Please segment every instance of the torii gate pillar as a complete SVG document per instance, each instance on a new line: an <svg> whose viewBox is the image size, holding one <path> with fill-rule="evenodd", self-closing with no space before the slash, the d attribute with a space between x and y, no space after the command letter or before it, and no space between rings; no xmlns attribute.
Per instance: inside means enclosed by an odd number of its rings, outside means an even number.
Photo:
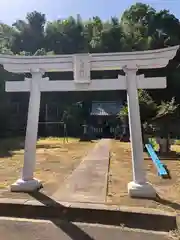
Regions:
<svg viewBox="0 0 180 240"><path fill-rule="evenodd" d="M21 179L17 180L14 184L11 185L11 190L14 191L32 191L41 187L41 181L38 181L40 180L34 178L34 174L36 162L36 147L38 128L39 115L40 103L41 96L40 87L40 81L42 81L42 77L44 73L44 72L38 69L31 72L32 78L30 79L26 78L25 81L29 82L30 88L30 95L29 102L28 115L26 132L25 145L24 164L23 166Z"/></svg>
<svg viewBox="0 0 180 240"><path fill-rule="evenodd" d="M128 184L128 192L130 196L137 197L154 197L156 196L156 192L152 185L146 181L146 177L144 168L143 167L144 158L143 157L143 148L142 135L139 104L138 94L137 77L136 73L138 69L134 64L134 66L129 65L123 68L123 69L126 75L127 93L128 110L129 118L129 124L131 143L132 161L133 181L129 183ZM154 84L153 82L152 85Z"/></svg>

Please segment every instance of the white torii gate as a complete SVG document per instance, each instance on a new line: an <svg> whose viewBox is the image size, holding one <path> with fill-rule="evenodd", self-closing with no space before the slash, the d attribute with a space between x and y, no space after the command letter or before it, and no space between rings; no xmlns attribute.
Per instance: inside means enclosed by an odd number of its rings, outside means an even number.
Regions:
<svg viewBox="0 0 180 240"><path fill-rule="evenodd" d="M168 63L175 55L179 46L150 51L123 53L88 54L49 56L38 56L34 57L26 56L8 56L0 55L0 62L6 70L16 73L23 73L30 72L33 78L25 78L25 81L10 81L6 83L6 92L30 92L28 116L26 134L25 145L24 164L21 178L11 185L11 191L33 191L37 189L41 186L41 181L34 178L34 174L36 159L36 146L38 126L40 103L41 92L64 91L83 91L116 90L127 90L127 94L129 114L129 121L132 157L133 181L128 184L128 192L130 196L139 197L154 197L156 192L152 185L146 181L146 176L143 167L143 149L141 128L139 104L137 89L154 89L166 87L166 77L145 78L144 75L136 75L138 69L148 69L165 67ZM90 80L90 71L101 70L118 70L123 69L126 76L118 76L118 79L102 79ZM43 78L43 74L49 71L57 71L61 72L70 71L74 71L74 80L66 81L68 80L51 81L47 78Z"/></svg>

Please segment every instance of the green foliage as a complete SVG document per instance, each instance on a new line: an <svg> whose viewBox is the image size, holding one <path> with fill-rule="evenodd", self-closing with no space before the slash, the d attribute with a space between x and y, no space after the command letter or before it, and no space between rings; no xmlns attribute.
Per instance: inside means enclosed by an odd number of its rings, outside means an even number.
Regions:
<svg viewBox="0 0 180 240"><path fill-rule="evenodd" d="M118 114L118 118L122 119L123 121L123 119L128 117L128 107L126 103L124 106L123 104L123 106Z"/></svg>
<svg viewBox="0 0 180 240"><path fill-rule="evenodd" d="M157 109L157 105L150 95L146 90L138 90L138 94L140 106L141 119L142 123L146 122L147 121L153 117L155 114L156 116Z"/></svg>
<svg viewBox="0 0 180 240"><path fill-rule="evenodd" d="M175 97L174 99L173 97L171 101L164 102L163 100L159 106L157 106L157 113L155 117L153 119L154 122L157 122L157 124L159 127L159 133L162 137L166 137L166 139L171 132L172 121L177 120L179 117L179 103L178 105L175 101Z"/></svg>
<svg viewBox="0 0 180 240"><path fill-rule="evenodd" d="M68 54L88 52L96 53L99 52L117 52L145 50L161 48L174 45L179 44L180 40L180 22L173 14L166 10L157 11L149 5L142 3L136 3L123 12L121 19L113 17L109 20L103 21L97 15L87 21L83 21L80 16L74 17L71 16L65 19L59 19L52 21L46 21L46 15L36 11L28 13L25 20L20 19L11 26L0 22L0 54L14 54L26 56L37 56L59 54ZM178 109L177 104L180 103L179 87L180 71L179 65L180 57L179 51L176 58L169 64L165 70L157 71L156 76L167 76L168 82L167 90L163 90L153 91L153 93L142 90L138 91L140 103L141 118L143 122L159 115L174 115L174 112ZM8 100L4 96L4 81L13 77L8 75L2 70L1 72L0 83L3 87L0 90L0 96L4 97L1 102L0 107L7 109ZM85 111L79 108L72 110L77 113L84 117L87 113L88 106L85 104L83 108ZM127 120L128 112L127 106L124 107L118 116ZM104 97L106 100L106 93L98 93L98 97ZM81 100L86 100L86 94L81 94ZM171 99L175 96L177 103L172 104ZM59 101L58 97L53 97L54 101ZM158 100L162 101L161 105ZM148 75L153 74L148 72Z"/></svg>
<svg viewBox="0 0 180 240"><path fill-rule="evenodd" d="M158 109L157 118L162 117L173 115L178 109L179 108L179 104L176 104L175 98L171 98L173 99L171 101L167 101L167 102L162 101L160 105L159 104L157 111Z"/></svg>
<svg viewBox="0 0 180 240"><path fill-rule="evenodd" d="M176 145L180 145L180 140L178 139L176 139L174 143Z"/></svg>
<svg viewBox="0 0 180 240"><path fill-rule="evenodd" d="M155 139L156 138L149 138L149 142L152 146L155 151L159 150L158 149L158 145Z"/></svg>
<svg viewBox="0 0 180 240"><path fill-rule="evenodd" d="M175 98L172 98L171 101L162 101L161 104L157 104L148 93L147 91L143 90L139 90L138 92L140 107L141 120L142 124L146 130L151 128L152 121L156 126L155 130L156 129L159 129L158 134L159 135L163 137L168 137L171 131L170 131L172 123L172 120L178 119L179 115L178 116L179 110L179 106L180 105L175 102ZM127 123L128 113L128 107L126 103L122 108L117 117L123 120L127 119L126 120Z"/></svg>
<svg viewBox="0 0 180 240"><path fill-rule="evenodd" d="M154 102L152 98L147 91L143 90L138 90L138 95L140 107L141 119L142 123L143 123L147 121L155 115L157 111L157 106L155 102ZM120 114L119 112L118 116L120 119L127 118L128 116L128 107L126 103L121 109Z"/></svg>

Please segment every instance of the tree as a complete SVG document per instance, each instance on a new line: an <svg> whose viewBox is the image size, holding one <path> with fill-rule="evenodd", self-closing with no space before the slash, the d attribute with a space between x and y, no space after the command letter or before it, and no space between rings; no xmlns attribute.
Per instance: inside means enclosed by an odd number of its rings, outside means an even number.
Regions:
<svg viewBox="0 0 180 240"><path fill-rule="evenodd" d="M147 123L156 115L157 111L157 105L153 100L152 98L146 90L140 89L139 91L138 89L138 94L140 109L141 125L143 142L147 141L144 138L144 131L146 131L149 126ZM128 125L128 109L127 102L121 109L117 116L121 121L122 122L126 124L124 125Z"/></svg>
<svg viewBox="0 0 180 240"><path fill-rule="evenodd" d="M104 21L98 16L93 17L87 21L82 20L79 14L76 18L71 16L65 19L58 19L47 23L45 14L36 11L28 13L25 20L20 19L11 26L0 22L0 54L12 54L32 56L55 54L65 54L89 52L91 53L106 52L118 52L144 50L148 50L171 46L179 44L180 38L180 21L171 13L164 9L157 11L149 5L142 3L136 3L123 12L121 19L113 17L109 20ZM140 103L141 118L143 123L148 119L155 115L156 104L159 106L162 100L166 103L175 97L178 105L180 102L179 91L180 83L179 85L180 71L179 65L180 57L180 50L176 56L165 69L157 70L138 71L148 76L167 76L168 82L168 86L166 90L155 90L147 92L152 99L147 98L146 92L138 92L143 96L139 96L141 102L141 97L147 99ZM116 77L119 71L105 71L100 74L96 71L92 73L93 78L106 77L112 78ZM102 99L112 98L107 93L97 92L97 98ZM86 102L86 94L79 93L78 98L74 102L82 101ZM56 79L61 79L62 74L56 73ZM54 101L59 101L58 97L55 93L53 96ZM6 75L2 68L2 78ZM4 83L4 79L1 79L0 85ZM49 101L49 97L46 94L46 100ZM3 100L0 104L4 105ZM65 102L69 100L66 97ZM85 109L89 109L86 105ZM70 73L66 73L63 76Z"/></svg>
<svg viewBox="0 0 180 240"><path fill-rule="evenodd" d="M0 113L1 111L0 118L0 123L1 121L0 130L1 136L6 136L7 132L7 129L9 129L10 125L11 118L10 120L9 116L12 108L9 100L9 98L5 92L5 81L9 78L7 77L11 77L11 73L10 75L6 70L5 72L2 66L0 66Z"/></svg>
<svg viewBox="0 0 180 240"><path fill-rule="evenodd" d="M166 145L166 153L169 153L171 148L171 143L170 138L171 133L172 121L176 121L179 116L179 105L175 103L175 98L172 98L171 101L166 101L168 102L162 101L159 105L155 103L147 91L143 90L139 90L138 93L139 97L140 111L142 130L143 133L145 129L146 130L149 129L152 123L155 127L156 136L160 137L160 138L164 139L162 145L160 142L160 151L162 154L164 147L163 143L164 144ZM128 107L126 103L122 108L118 115L118 119L119 118L127 124L128 120ZM143 135L143 140L144 138L144 133Z"/></svg>
<svg viewBox="0 0 180 240"><path fill-rule="evenodd" d="M126 48L131 51L132 50L145 50L150 48L151 37L152 31L152 25L153 25L156 12L155 9L151 8L149 5L141 3L135 3L137 4L133 5L123 13L121 20L121 25L124 32L126 45Z"/></svg>
<svg viewBox="0 0 180 240"><path fill-rule="evenodd" d="M45 40L46 44L46 50L49 51L54 51L56 55L57 54L70 54L80 52L84 52L85 50L85 46L84 27L82 22L80 18L74 19L73 17L69 17L69 18L63 20L59 20L51 22L48 22L45 30L46 34Z"/></svg>
<svg viewBox="0 0 180 240"><path fill-rule="evenodd" d="M156 49L174 45L178 44L179 40L180 34L179 20L172 14L166 10L162 10L158 12L153 8L146 4L140 3L136 3L124 12L121 19L121 25L125 34L126 41L129 48L133 50L137 50Z"/></svg>
<svg viewBox="0 0 180 240"><path fill-rule="evenodd" d="M141 89L139 90L138 91L138 95L140 107L140 111L141 119L142 124L143 124L156 115L157 110L157 106L155 102L154 102L152 98L146 90ZM119 118L122 119L127 119L128 117L128 109L127 102L121 109L118 115ZM127 123L127 120L126 121Z"/></svg>
<svg viewBox="0 0 180 240"><path fill-rule="evenodd" d="M165 102L163 100L159 106L157 106L157 113L155 117L151 120L151 122L155 122L159 130L159 134L160 138L159 142L160 150L159 148L160 153L164 154L164 153L168 154L171 150L171 141L170 141L172 137L171 134L172 122L176 122L177 118L179 118L179 105L175 103L175 98L173 98L171 99L173 100ZM162 144L161 141L162 138L163 139ZM165 143L165 147L164 145Z"/></svg>
<svg viewBox="0 0 180 240"><path fill-rule="evenodd" d="M11 55L14 53L11 50L12 45L14 38L14 32L13 28L5 24L1 23L0 26L0 53L2 54L6 54Z"/></svg>
<svg viewBox="0 0 180 240"><path fill-rule="evenodd" d="M26 17L26 21L20 20L16 21L13 25L15 33L14 35L15 39L12 46L12 50L14 53L18 53L23 51L32 53L33 55L40 47L41 49L44 45L44 27L46 22L45 15L35 11L31 13L28 13Z"/></svg>

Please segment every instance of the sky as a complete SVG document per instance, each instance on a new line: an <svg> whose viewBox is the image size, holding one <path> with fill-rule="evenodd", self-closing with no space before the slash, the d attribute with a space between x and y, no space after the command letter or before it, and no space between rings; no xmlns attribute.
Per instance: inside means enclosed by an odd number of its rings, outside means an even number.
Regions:
<svg viewBox="0 0 180 240"><path fill-rule="evenodd" d="M141 2L146 3L158 10L163 9L168 9L172 13L178 18L180 18L180 0L140 0L136 1L132 0L28 0L0 0L0 21L9 24L15 23L14 22L19 19L25 19L27 12L31 12L35 10L46 14L46 18L50 21L60 18L65 18L69 16L75 16L79 13L83 19L87 19L93 16L99 16L102 20L110 19L111 16L115 16L120 17L125 9L126 9L136 2Z"/></svg>

